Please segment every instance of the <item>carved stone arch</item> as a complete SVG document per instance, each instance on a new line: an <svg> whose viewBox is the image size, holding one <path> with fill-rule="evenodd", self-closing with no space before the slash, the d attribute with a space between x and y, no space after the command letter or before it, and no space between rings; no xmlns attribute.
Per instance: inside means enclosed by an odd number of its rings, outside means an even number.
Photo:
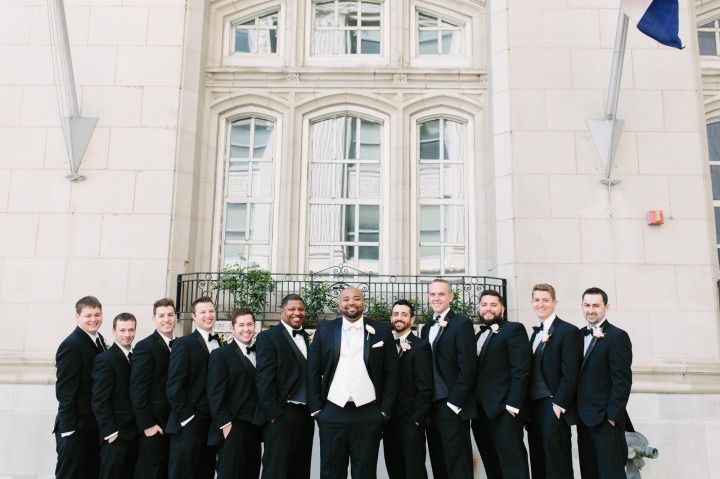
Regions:
<svg viewBox="0 0 720 479"><path fill-rule="evenodd" d="M414 98L410 99L401 106L406 116L414 116L424 110L435 108L444 108L464 112L469 115L477 115L484 107L484 102L480 99L470 97L463 95L451 93L440 95L425 95L419 98Z"/></svg>
<svg viewBox="0 0 720 479"><path fill-rule="evenodd" d="M716 122L720 121L720 95L715 95L704 98L705 119L707 124Z"/></svg>
<svg viewBox="0 0 720 479"><path fill-rule="evenodd" d="M270 111L274 111L283 116L287 116L291 111L291 107L290 103L280 98L267 95L232 93L213 100L209 105L209 110L219 116L225 116L238 109L246 109L254 107Z"/></svg>
<svg viewBox="0 0 720 479"><path fill-rule="evenodd" d="M701 0L696 2L696 24L701 25L705 24L720 17L720 0Z"/></svg>
<svg viewBox="0 0 720 479"><path fill-rule="evenodd" d="M296 105L296 112L298 117L313 118L317 116L316 113L326 110L339 109L345 108L349 111L356 109L359 111L375 111L378 118L389 118L398 107L397 103L383 96L374 94L364 94L348 93L343 91L330 93L323 96L309 98L305 98Z"/></svg>

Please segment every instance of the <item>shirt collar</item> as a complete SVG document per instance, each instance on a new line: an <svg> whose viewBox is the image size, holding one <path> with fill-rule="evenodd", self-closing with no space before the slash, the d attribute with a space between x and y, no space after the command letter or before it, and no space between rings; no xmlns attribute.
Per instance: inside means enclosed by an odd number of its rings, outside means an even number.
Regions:
<svg viewBox="0 0 720 479"><path fill-rule="evenodd" d="M542 326L544 331L547 332L551 327L553 323L556 318L556 313L553 313L547 318L543 321L540 321L539 325Z"/></svg>
<svg viewBox="0 0 720 479"><path fill-rule="evenodd" d="M449 306L448 308L443 311L444 312L439 313L440 319L440 320L444 320L447 314L448 314L450 310ZM437 317L439 315L434 312L433 313L433 318L431 319L435 320Z"/></svg>
<svg viewBox="0 0 720 479"><path fill-rule="evenodd" d="M211 334L200 328L196 328L196 329L201 335L206 343L209 341L209 334Z"/></svg>
<svg viewBox="0 0 720 479"><path fill-rule="evenodd" d="M126 349L118 343L115 343L123 353L127 359L129 353L133 352L132 351L131 349Z"/></svg>
<svg viewBox="0 0 720 479"><path fill-rule="evenodd" d="M88 335L93 343L95 343L98 338L99 340L99 336L97 333L94 335L93 335L89 333L84 330L81 329L83 332L84 333Z"/></svg>
<svg viewBox="0 0 720 479"><path fill-rule="evenodd" d="M244 343L233 336L233 339L237 344L239 346L242 353L247 356L248 355L247 350L248 347L252 346L252 344L248 344Z"/></svg>
<svg viewBox="0 0 720 479"><path fill-rule="evenodd" d="M164 341L169 348L170 342L170 341L175 339L174 334L172 338L169 338L163 334L158 331L158 333L160 336Z"/></svg>
<svg viewBox="0 0 720 479"><path fill-rule="evenodd" d="M357 329L362 330L363 326L364 317L362 317L354 322L350 322L348 319L343 316L343 326L342 324L343 330L352 329Z"/></svg>
<svg viewBox="0 0 720 479"><path fill-rule="evenodd" d="M281 323L285 328L290 336L294 338L293 333L293 331L298 331L302 329L302 326L300 329L296 329L288 325L288 324L281 320Z"/></svg>
<svg viewBox="0 0 720 479"><path fill-rule="evenodd" d="M411 332L411 328L407 328L409 329L402 333L402 335L398 335L394 330L392 332L394 339L400 339L401 341L405 340L406 342L407 338L412 331Z"/></svg>
<svg viewBox="0 0 720 479"><path fill-rule="evenodd" d="M590 323L587 324L587 329L598 329L606 322L606 318L603 318L601 321L594 326L590 325Z"/></svg>

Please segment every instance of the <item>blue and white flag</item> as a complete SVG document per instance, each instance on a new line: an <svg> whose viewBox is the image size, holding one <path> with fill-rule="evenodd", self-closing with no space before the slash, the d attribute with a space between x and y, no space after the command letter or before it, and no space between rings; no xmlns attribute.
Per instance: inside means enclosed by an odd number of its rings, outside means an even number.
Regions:
<svg viewBox="0 0 720 479"><path fill-rule="evenodd" d="M679 21L679 13L678 0L621 0L621 7L625 13L637 26L640 31L662 44L679 49L683 48L680 38L678 37Z"/></svg>

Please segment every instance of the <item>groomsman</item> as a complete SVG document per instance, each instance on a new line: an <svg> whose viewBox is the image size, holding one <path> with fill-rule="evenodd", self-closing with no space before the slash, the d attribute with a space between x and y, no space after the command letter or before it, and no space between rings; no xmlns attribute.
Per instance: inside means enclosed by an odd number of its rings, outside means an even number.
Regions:
<svg viewBox="0 0 720 479"><path fill-rule="evenodd" d="M478 367L474 390L478 408L478 418L472 421L472 430L488 479L529 479L527 452L523 440L523 423L521 416L526 406L526 396L532 367L530 346L525 328L522 324L504 320L505 305L503 297L497 291L487 290L481 293L477 312L482 324L476 338L476 349L478 357Z"/></svg>
<svg viewBox="0 0 720 479"><path fill-rule="evenodd" d="M575 400L577 380L582 351L582 345L578 328L560 319L555 313L557 303L555 290L551 285L542 283L533 287L531 304L540 322L539 327L533 327L534 331L530 340L533 352L533 366L529 389L531 420L527 427L528 431L532 475L533 479L573 479L573 472L571 450L571 431L570 426L576 424L577 416Z"/></svg>
<svg viewBox="0 0 720 479"><path fill-rule="evenodd" d="M264 445L262 478L267 479L309 479L314 431L314 423L308 407L307 378L307 359L309 346L308 335L302 326L306 314L304 301L298 294L289 294L281 300L281 320L279 324L259 334L256 343L257 347L258 369L257 386L264 427Z"/></svg>
<svg viewBox="0 0 720 479"><path fill-rule="evenodd" d="M154 302L152 318L156 328L152 334L137 343L133 351L133 360L130 379L130 396L139 430L139 444L138 459L135 471L135 479L167 479L168 471L169 437L163 433L170 411L170 405L167 398L166 387L171 345L174 339L174 331L177 320L174 302L167 297Z"/></svg>
<svg viewBox="0 0 720 479"><path fill-rule="evenodd" d="M310 409L317 420L320 429L321 479L346 479L349 461L353 479L375 479L376 473L379 443L383 423L393 410L397 392L397 355L390 326L384 323L364 319L365 300L361 291L356 288L346 288L340 293L338 306L342 315L333 321L320 321L313 339L308 356L308 397Z"/></svg>
<svg viewBox="0 0 720 479"><path fill-rule="evenodd" d="M93 362L96 356L105 350L104 337L98 332L103 320L101 303L94 296L80 298L75 305L75 320L78 326L59 346L56 355L56 396L58 403L58 410L53 431L56 441L57 461L55 473L56 478L81 479L97 479L100 470L99 459L98 427L91 408L91 387Z"/></svg>
<svg viewBox="0 0 720 479"><path fill-rule="evenodd" d="M433 354L433 403L431 411L431 424L427 431L427 439L434 479L469 479L473 478L472 463L472 449L470 435L470 419L476 417L476 406L473 396L473 387L476 371L476 362L473 325L466 316L453 312L450 308L450 304L454 297L448 282L443 279L436 279L428 285L428 300L433 311L433 320L422 329L420 336L431 343Z"/></svg>
<svg viewBox="0 0 720 479"><path fill-rule="evenodd" d="M206 444L211 422L206 390L208 360L210 352L221 346L219 335L213 333L216 318L214 305L210 297L200 297L193 301L191 315L196 327L195 332L174 341L170 358L167 385L167 395L171 408L166 430L170 435L169 470L169 479L211 479L215 472L215 459L217 448Z"/></svg>
<svg viewBox="0 0 720 479"><path fill-rule="evenodd" d="M625 438L625 430L628 426L626 408L630 393L632 382L631 366L632 360L632 346L628 334L623 330L609 323L606 318L608 307L608 296L602 289L593 287L586 290L582 296L582 304L583 312L588 324L582 331L584 338L584 355L579 376L577 398L579 421L577 427L581 474L583 479L622 479L626 477L624 468L627 456L627 444Z"/></svg>
<svg viewBox="0 0 720 479"><path fill-rule="evenodd" d="M405 299L399 299L393 304L391 316L395 346L399 356L398 363L399 384L396 403L390 420L385 423L383 434L384 455L389 479L427 479L427 474L425 463L425 427L430 411L433 387L432 374L432 353L429 343L413 334L412 328L416 320L413 305Z"/></svg>
<svg viewBox="0 0 720 479"><path fill-rule="evenodd" d="M98 424L101 439L100 454L100 479L124 479L132 476L137 458L137 428L129 396L129 387L132 356L132 345L136 329L136 319L131 313L121 313L113 319L113 334L116 342L108 349L95 357L92 375L92 408Z"/></svg>
<svg viewBox="0 0 720 479"><path fill-rule="evenodd" d="M207 393L212 420L208 443L219 447L217 463L217 479L255 479L259 477L261 449L261 430L253 422L258 404L258 398L256 388L256 361L255 348L252 341L255 333L255 316L249 309L236 309L230 314L233 336L233 340L228 344L211 352L209 359L207 383Z"/></svg>

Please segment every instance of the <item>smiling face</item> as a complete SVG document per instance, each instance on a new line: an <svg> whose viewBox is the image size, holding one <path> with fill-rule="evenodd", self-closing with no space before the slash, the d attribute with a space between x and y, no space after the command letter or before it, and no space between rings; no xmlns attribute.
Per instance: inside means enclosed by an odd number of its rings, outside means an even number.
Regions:
<svg viewBox="0 0 720 479"><path fill-rule="evenodd" d="M603 297L599 294L584 294L582 302L583 313L587 321L590 325L595 326L605 318L608 307L603 301Z"/></svg>
<svg viewBox="0 0 720 479"><path fill-rule="evenodd" d="M391 319L392 325L395 331L400 334L406 331L414 325L415 319L409 306L397 304L392 308Z"/></svg>
<svg viewBox="0 0 720 479"><path fill-rule="evenodd" d="M75 313L75 319L78 326L87 333L92 335L96 335L103 321L102 308L84 306L79 313Z"/></svg>
<svg viewBox="0 0 720 479"><path fill-rule="evenodd" d="M550 292L537 290L532 293L531 304L535 313L540 320L543 321L552 315L555 311L557 300L553 299Z"/></svg>
<svg viewBox="0 0 720 479"><path fill-rule="evenodd" d="M448 284L443 281L434 281L428 285L428 300L432 309L435 314L440 314L449 308L451 302L454 298L454 294L452 293Z"/></svg>
<svg viewBox="0 0 720 479"><path fill-rule="evenodd" d="M174 307L170 306L160 306L156 308L153 318L157 331L167 337L172 338L177 319L176 313Z"/></svg>
<svg viewBox="0 0 720 479"><path fill-rule="evenodd" d="M306 315L306 310L304 302L300 300L289 300L285 306L281 310L281 320L293 329L301 329Z"/></svg>
<svg viewBox="0 0 720 479"><path fill-rule="evenodd" d="M197 327L207 332L212 332L216 319L214 306L212 302L202 302L195 305L192 313L192 317Z"/></svg>
<svg viewBox="0 0 720 479"><path fill-rule="evenodd" d="M346 288L341 292L338 300L338 304L340 311L345 318L352 322L357 320L362 317L365 306L364 296L360 290L356 288Z"/></svg>
<svg viewBox="0 0 720 479"><path fill-rule="evenodd" d="M485 322L490 322L501 319L504 313L504 307L499 298L493 295L486 295L481 296L477 309L478 316Z"/></svg>
<svg viewBox="0 0 720 479"><path fill-rule="evenodd" d="M245 344L249 344L251 343L255 333L255 323L251 314L244 314L243 315L239 315L233 319L232 327L233 335L237 340Z"/></svg>
<svg viewBox="0 0 720 479"><path fill-rule="evenodd" d="M136 322L132 320L126 321L117 321L113 330L113 334L116 342L125 349L131 349L132 343L134 339L136 330Z"/></svg>

